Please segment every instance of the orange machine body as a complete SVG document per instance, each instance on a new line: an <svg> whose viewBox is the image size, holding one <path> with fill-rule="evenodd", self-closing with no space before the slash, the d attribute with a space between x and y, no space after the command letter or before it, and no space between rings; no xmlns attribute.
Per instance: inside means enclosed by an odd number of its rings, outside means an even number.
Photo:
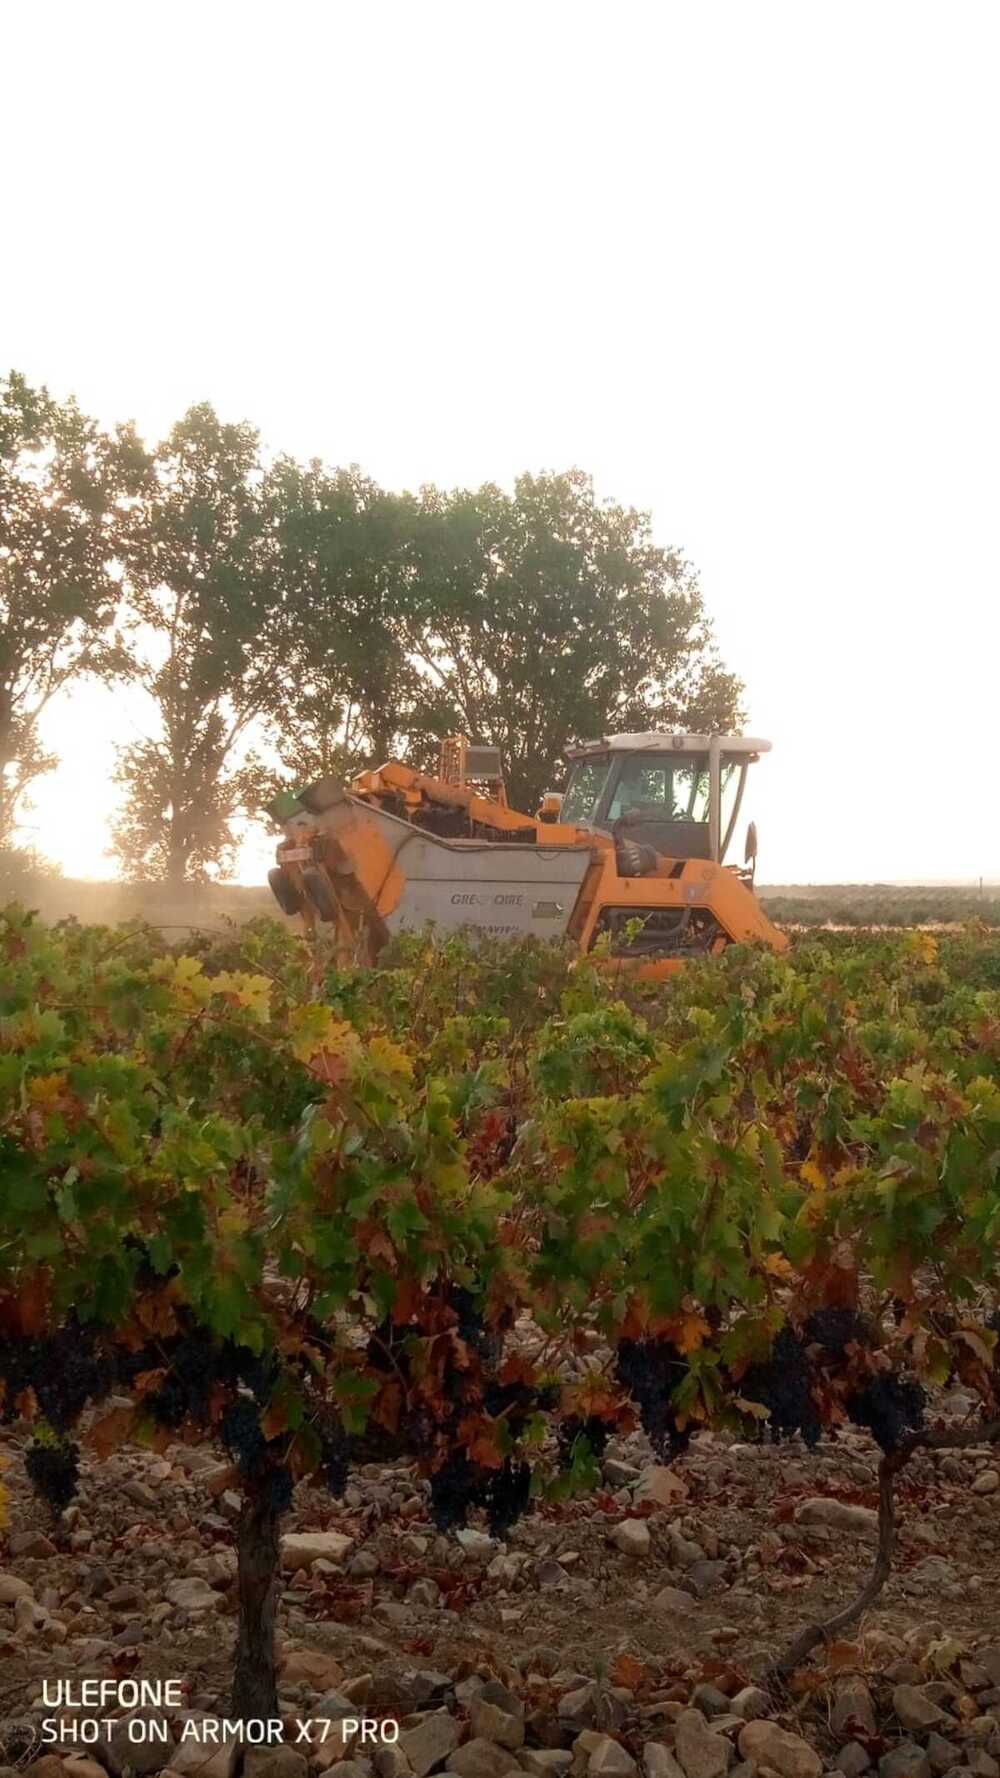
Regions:
<svg viewBox="0 0 1000 1778"><path fill-rule="evenodd" d="M560 820L556 795L547 796L535 818L510 808L497 781L481 784L461 782L461 765L452 777L430 775L397 761L357 775L348 789L327 780L301 791L284 817L285 834L270 881L283 910L332 925L345 953L371 962L395 932L427 926L515 937L529 933L572 940L585 954L596 949L607 962L653 977L667 975L695 954L716 954L733 942L758 942L780 952L789 942L767 917L753 892L751 874L709 856L671 856L589 823Z"/></svg>

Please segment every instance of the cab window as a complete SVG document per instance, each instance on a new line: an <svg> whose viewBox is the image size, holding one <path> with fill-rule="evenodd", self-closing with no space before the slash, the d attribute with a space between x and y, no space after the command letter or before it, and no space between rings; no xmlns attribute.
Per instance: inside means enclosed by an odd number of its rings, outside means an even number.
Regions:
<svg viewBox="0 0 1000 1778"><path fill-rule="evenodd" d="M572 770L560 810L560 820L564 823L585 823L593 820L606 785L610 768L610 758L606 755L577 761Z"/></svg>
<svg viewBox="0 0 1000 1778"><path fill-rule="evenodd" d="M616 821L633 808L643 819L708 823L709 775L707 762L699 759L673 756L635 754L626 759L609 811L610 821Z"/></svg>

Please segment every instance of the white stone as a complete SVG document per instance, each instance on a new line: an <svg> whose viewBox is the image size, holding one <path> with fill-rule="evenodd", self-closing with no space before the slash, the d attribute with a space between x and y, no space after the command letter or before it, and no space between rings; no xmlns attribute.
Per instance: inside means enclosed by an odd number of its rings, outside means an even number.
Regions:
<svg viewBox="0 0 1000 1778"><path fill-rule="evenodd" d="M514 1714L487 1700L478 1697L470 1706L469 1721L473 1737L481 1737L512 1750L521 1748L525 1738L525 1726L523 1717Z"/></svg>
<svg viewBox="0 0 1000 1778"><path fill-rule="evenodd" d="M469 1560L488 1562L497 1550L494 1540L472 1527L464 1527L456 1532L456 1538Z"/></svg>
<svg viewBox="0 0 1000 1778"><path fill-rule="evenodd" d="M12 1574L0 1573L0 1604L7 1605L14 1605L19 1598L32 1596L33 1590L29 1583Z"/></svg>
<svg viewBox="0 0 1000 1778"><path fill-rule="evenodd" d="M683 1770L669 1749L661 1743L649 1742L643 1748L643 1766L647 1778L684 1778Z"/></svg>
<svg viewBox="0 0 1000 1778"><path fill-rule="evenodd" d="M624 1747L610 1736L602 1734L590 1753L587 1766L588 1778L634 1778L638 1771L636 1762Z"/></svg>
<svg viewBox="0 0 1000 1778"><path fill-rule="evenodd" d="M815 1525L872 1535L877 1531L878 1515L874 1510L827 1497L814 1497L801 1502L795 1513L796 1522L805 1525Z"/></svg>
<svg viewBox="0 0 1000 1778"><path fill-rule="evenodd" d="M416 1778L424 1778L434 1767L442 1764L458 1745L461 1731L458 1722L446 1711L432 1713L417 1727L400 1732L398 1745L408 1760Z"/></svg>
<svg viewBox="0 0 1000 1778"><path fill-rule="evenodd" d="M910 1733L925 1733L931 1729L936 1729L947 1720L944 1712L926 1696L920 1688L911 1684L901 1683L895 1686L892 1693L893 1708L900 1723Z"/></svg>
<svg viewBox="0 0 1000 1778"><path fill-rule="evenodd" d="M758 1720L747 1724L739 1733L738 1744L740 1755L758 1767L767 1766L779 1774L779 1778L821 1778L823 1763L816 1751L802 1737L784 1730L777 1724L771 1721Z"/></svg>
<svg viewBox="0 0 1000 1778"><path fill-rule="evenodd" d="M213 1610L218 1610L221 1602L220 1597L203 1578L195 1576L170 1581L165 1590L165 1597L170 1604L189 1613L198 1614Z"/></svg>
<svg viewBox="0 0 1000 1778"><path fill-rule="evenodd" d="M311 1567L314 1562L326 1560L338 1565L342 1563L353 1548L355 1539L335 1531L319 1531L310 1533L289 1533L281 1539L281 1559L284 1570L293 1572Z"/></svg>
<svg viewBox="0 0 1000 1778"><path fill-rule="evenodd" d="M675 1747L676 1757L687 1778L725 1778L732 1752L731 1745L721 1736L712 1731L699 1711L688 1708L679 1715L675 1731Z"/></svg>
<svg viewBox="0 0 1000 1778"><path fill-rule="evenodd" d="M651 1539L648 1526L643 1519L626 1519L615 1527L611 1534L611 1540L620 1551L632 1557L641 1558L648 1556L651 1546Z"/></svg>
<svg viewBox="0 0 1000 1778"><path fill-rule="evenodd" d="M650 1464L643 1469L634 1490L636 1500L649 1501L666 1506L688 1500L689 1490L686 1480L666 1465Z"/></svg>
<svg viewBox="0 0 1000 1778"><path fill-rule="evenodd" d="M452 1752L449 1758L448 1771L458 1774L458 1778L503 1778L504 1773L520 1770L517 1756L511 1751L481 1738L474 1738Z"/></svg>

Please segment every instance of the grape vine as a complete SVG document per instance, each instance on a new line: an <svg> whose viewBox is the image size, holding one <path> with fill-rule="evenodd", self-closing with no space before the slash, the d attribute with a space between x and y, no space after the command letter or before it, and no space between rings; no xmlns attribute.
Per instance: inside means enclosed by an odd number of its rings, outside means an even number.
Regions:
<svg viewBox="0 0 1000 1778"><path fill-rule="evenodd" d="M611 1440L639 1422L658 1457L672 1462L703 1427L815 1446L847 1422L864 1429L894 1462L936 1433L935 1389L955 1379L978 1401L985 1426L1000 1406L997 1328L1000 1206L1000 995L996 940L974 935L810 939L782 958L738 951L690 965L667 986L614 976L541 944L507 947L405 935L374 969L329 966L322 981L304 944L266 921L187 953L150 932L47 927L15 907L0 913L0 1419L24 1436L29 1477L55 1511L63 1511L89 1462L136 1438L161 1450L183 1439L214 1442L264 1522L278 1519L302 1480L342 1496L352 1465L386 1453L411 1459L427 1481L434 1523L454 1530L475 1517L501 1537L534 1502L593 1484Z"/></svg>

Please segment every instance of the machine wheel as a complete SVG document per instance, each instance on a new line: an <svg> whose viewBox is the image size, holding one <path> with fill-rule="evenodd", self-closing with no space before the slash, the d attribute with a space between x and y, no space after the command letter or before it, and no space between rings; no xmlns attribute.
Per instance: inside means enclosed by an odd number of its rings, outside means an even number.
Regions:
<svg viewBox="0 0 1000 1778"><path fill-rule="evenodd" d="M317 866L305 866L302 870L302 877L308 895L321 919L327 922L335 922L337 915L337 904L328 878L324 870Z"/></svg>
<svg viewBox="0 0 1000 1778"><path fill-rule="evenodd" d="M268 875L269 885L283 913L292 916L302 913L304 903L301 894L280 866L270 868Z"/></svg>

